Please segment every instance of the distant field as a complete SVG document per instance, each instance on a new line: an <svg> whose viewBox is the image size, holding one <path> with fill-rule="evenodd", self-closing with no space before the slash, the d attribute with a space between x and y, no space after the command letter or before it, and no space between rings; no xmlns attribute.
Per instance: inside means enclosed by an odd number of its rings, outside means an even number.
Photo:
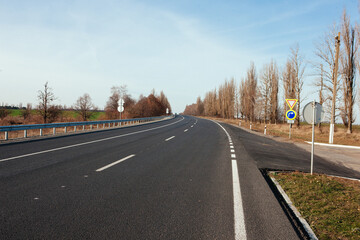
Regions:
<svg viewBox="0 0 360 240"><path fill-rule="evenodd" d="M73 119L77 119L79 116L79 115L76 111L70 110L64 110L63 112L62 110L63 117L65 117ZM25 110L17 109L9 109L9 116L16 117L22 117L22 112ZM99 112L94 112L93 116L90 119L90 120L95 121L99 119L104 118L106 114L103 112L97 111ZM31 110L31 114L34 115L38 115L38 114L37 110Z"/></svg>

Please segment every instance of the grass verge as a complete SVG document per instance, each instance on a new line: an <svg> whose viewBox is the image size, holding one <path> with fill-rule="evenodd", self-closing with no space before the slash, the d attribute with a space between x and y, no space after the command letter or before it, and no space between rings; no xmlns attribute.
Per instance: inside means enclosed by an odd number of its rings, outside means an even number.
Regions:
<svg viewBox="0 0 360 240"><path fill-rule="evenodd" d="M312 175L298 172L292 173L276 173L271 175L276 179L287 194L295 206L311 227L319 239L360 239L360 182L352 180L345 179L316 174Z"/></svg>

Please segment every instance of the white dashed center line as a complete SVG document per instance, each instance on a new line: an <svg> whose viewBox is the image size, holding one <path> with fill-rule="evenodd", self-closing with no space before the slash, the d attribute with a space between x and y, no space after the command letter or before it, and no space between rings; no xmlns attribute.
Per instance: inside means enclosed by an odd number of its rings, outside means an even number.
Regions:
<svg viewBox="0 0 360 240"><path fill-rule="evenodd" d="M188 130L189 129L185 129L184 132L187 132Z"/></svg>
<svg viewBox="0 0 360 240"><path fill-rule="evenodd" d="M126 157L114 162L103 167L96 170L96 172L100 172L117 164L122 162L135 156L135 154L131 154L133 155L130 155Z"/></svg>
<svg viewBox="0 0 360 240"><path fill-rule="evenodd" d="M168 138L164 141L168 141L176 137L174 136Z"/></svg>

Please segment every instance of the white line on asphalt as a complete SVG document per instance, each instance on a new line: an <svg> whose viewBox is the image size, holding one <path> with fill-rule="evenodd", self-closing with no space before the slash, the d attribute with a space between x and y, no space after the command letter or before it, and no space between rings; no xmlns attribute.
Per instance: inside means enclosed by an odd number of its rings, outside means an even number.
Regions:
<svg viewBox="0 0 360 240"><path fill-rule="evenodd" d="M174 136L168 138L164 141L168 141L176 137Z"/></svg>
<svg viewBox="0 0 360 240"><path fill-rule="evenodd" d="M236 160L232 160L232 167L233 187L234 206L235 232L235 240L246 240L246 232L244 216L241 192L240 183L237 165L237 161Z"/></svg>
<svg viewBox="0 0 360 240"><path fill-rule="evenodd" d="M192 124L191 129L193 126Z"/></svg>
<svg viewBox="0 0 360 240"><path fill-rule="evenodd" d="M234 148L235 147L231 145L230 148Z"/></svg>
<svg viewBox="0 0 360 240"><path fill-rule="evenodd" d="M131 154L133 155L130 155L126 157L114 162L103 167L96 170L96 172L100 172L117 164L122 162L135 156L135 154Z"/></svg>
<svg viewBox="0 0 360 240"><path fill-rule="evenodd" d="M235 240L245 240L247 239L246 234L245 222L241 192L239 176L236 159L232 159L232 168L233 186L234 208L234 222ZM212 121L222 128L229 138L230 138L230 136L224 127L220 124L214 121ZM236 158L236 154L231 154L231 157ZM234 143L230 142L231 146ZM230 149L234 147L230 146Z"/></svg>
<svg viewBox="0 0 360 240"><path fill-rule="evenodd" d="M104 141L114 139L136 134L150 131L166 127L177 123L184 120L184 117L182 117L182 119L173 123L149 129L138 131L121 135L105 138L77 144L71 145L66 146L52 149L41 151L33 153L21 155L13 157L6 158L4 159L0 159L0 162L3 162L15 159L22 158L30 156L37 155L45 153L52 152L65 149L71 148L75 147Z"/></svg>
<svg viewBox="0 0 360 240"><path fill-rule="evenodd" d="M189 129L185 129L184 132L187 132L188 130Z"/></svg>
<svg viewBox="0 0 360 240"><path fill-rule="evenodd" d="M236 151L233 149L230 150L232 153Z"/></svg>

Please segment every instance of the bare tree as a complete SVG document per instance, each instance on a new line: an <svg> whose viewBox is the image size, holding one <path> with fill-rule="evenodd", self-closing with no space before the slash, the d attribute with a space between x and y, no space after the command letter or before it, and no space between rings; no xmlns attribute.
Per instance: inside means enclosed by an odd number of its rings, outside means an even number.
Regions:
<svg viewBox="0 0 360 240"><path fill-rule="evenodd" d="M205 95L204 101L204 112L206 116L216 116L217 114L216 104L217 100L217 95L216 88L215 90L207 92Z"/></svg>
<svg viewBox="0 0 360 240"><path fill-rule="evenodd" d="M336 49L338 49L340 44L340 33L338 33L338 28L335 23L330 30L325 33L323 37L316 45L315 54L318 58L318 62L314 64L315 70L322 74L324 82L323 86L325 91L324 94L325 103L327 100L331 101L330 132L329 139L329 143L333 143L333 138L334 124L336 120L339 100L339 96L337 93L340 89L340 79L337 73L337 60L340 54ZM334 36L336 37L334 42Z"/></svg>
<svg viewBox="0 0 360 240"><path fill-rule="evenodd" d="M119 101L119 100L124 98L124 97L127 93L127 89L126 85L123 85L119 86L113 86L111 89L111 95L108 100L106 105L105 110L109 119L115 119L119 117L118 111Z"/></svg>
<svg viewBox="0 0 360 240"><path fill-rule="evenodd" d="M74 108L82 118L83 121L87 121L94 113L94 109L95 111L97 109L92 102L92 100L89 94L86 93L82 96L80 96L74 105Z"/></svg>
<svg viewBox="0 0 360 240"><path fill-rule="evenodd" d="M38 110L43 119L43 122L46 124L50 116L50 114L49 110L51 106L51 104L56 98L52 90L48 85L48 83L47 81L44 85L44 89L38 91L38 99L39 101Z"/></svg>
<svg viewBox="0 0 360 240"><path fill-rule="evenodd" d="M249 68L247 71L247 76L245 80L245 88L244 99L245 115L249 120L254 122L256 120L255 115L255 106L256 100L258 96L257 85L257 76L255 66L253 62L252 61Z"/></svg>
<svg viewBox="0 0 360 240"><path fill-rule="evenodd" d="M159 97L158 97L161 103L164 108L164 112L163 114L167 113L166 112L166 107L169 111L169 115L172 111L171 106L166 96L163 91L161 91Z"/></svg>
<svg viewBox="0 0 360 240"><path fill-rule="evenodd" d="M236 118L238 119L239 118L240 110L240 93L239 84L238 86L235 82L235 91L234 95L235 107Z"/></svg>
<svg viewBox="0 0 360 240"><path fill-rule="evenodd" d="M276 123L276 122L278 119L279 110L278 103L279 83L279 71L277 65L275 61L271 61L270 67L271 79L271 83L270 102L270 119L272 123Z"/></svg>
<svg viewBox="0 0 360 240"><path fill-rule="evenodd" d="M261 99L262 97L263 109L263 114L264 122L266 122L269 118L269 103L270 99L271 81L271 77L270 68L268 64L265 64L262 70L262 74L260 77L260 84L259 88Z"/></svg>
<svg viewBox="0 0 360 240"><path fill-rule="evenodd" d="M25 109L21 112L21 116L22 115L24 120L28 119L29 118L31 114L32 106L30 103L28 103L26 109Z"/></svg>
<svg viewBox="0 0 360 240"><path fill-rule="evenodd" d="M204 105L203 101L202 101L200 96L198 96L196 103L196 115L201 116L203 115L204 111Z"/></svg>
<svg viewBox="0 0 360 240"><path fill-rule="evenodd" d="M264 65L260 79L261 79L261 84L259 88L260 94L263 104L263 116L265 122L270 119L274 124L277 119L278 115L278 90L279 76L278 69L276 64L273 60L268 64Z"/></svg>
<svg viewBox="0 0 360 240"><path fill-rule="evenodd" d="M6 108L2 108L1 106L0 111L0 118L1 120L5 118L7 115L8 117L9 112Z"/></svg>
<svg viewBox="0 0 360 240"><path fill-rule="evenodd" d="M287 99L294 99L296 98L295 87L296 82L295 81L294 72L292 63L289 58L286 63L285 67L282 74L282 79L284 91L284 98ZM284 114L285 112L286 114L287 105L286 101L284 101ZM285 123L286 118L285 114L283 116L283 120Z"/></svg>
<svg viewBox="0 0 360 240"><path fill-rule="evenodd" d="M341 27L343 39L343 53L341 59L341 70L343 82L343 98L344 104L341 110L341 114L344 124L347 128L347 133L352 133L352 125L354 121L353 110L354 105L355 101L355 82L356 72L357 56L358 42L355 38L356 30L350 23L350 17L348 17L345 10L344 10Z"/></svg>
<svg viewBox="0 0 360 240"><path fill-rule="evenodd" d="M291 61L294 79L295 91L295 98L299 100L298 101L296 108L297 113L298 113L296 118L298 128L300 125L300 108L302 100L302 96L301 95L304 83L304 74L305 68L303 58L299 53L299 48L298 43L296 46L291 48L290 61Z"/></svg>

